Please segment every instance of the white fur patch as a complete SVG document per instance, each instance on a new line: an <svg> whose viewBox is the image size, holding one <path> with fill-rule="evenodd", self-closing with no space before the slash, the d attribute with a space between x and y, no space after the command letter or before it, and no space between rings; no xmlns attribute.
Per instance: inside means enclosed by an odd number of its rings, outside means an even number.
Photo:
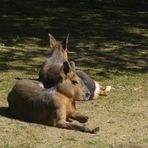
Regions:
<svg viewBox="0 0 148 148"><path fill-rule="evenodd" d="M44 88L44 85L41 83L37 84L42 88Z"/></svg>
<svg viewBox="0 0 148 148"><path fill-rule="evenodd" d="M105 91L108 92L111 90L111 86L106 86Z"/></svg>
<svg viewBox="0 0 148 148"><path fill-rule="evenodd" d="M93 96L94 99L98 98L100 93L101 87L99 83L100 82L94 81L95 83L96 88L94 92L94 98Z"/></svg>
<svg viewBox="0 0 148 148"><path fill-rule="evenodd" d="M48 89L48 93L51 95L55 94L56 90L57 91L56 87L53 87Z"/></svg>

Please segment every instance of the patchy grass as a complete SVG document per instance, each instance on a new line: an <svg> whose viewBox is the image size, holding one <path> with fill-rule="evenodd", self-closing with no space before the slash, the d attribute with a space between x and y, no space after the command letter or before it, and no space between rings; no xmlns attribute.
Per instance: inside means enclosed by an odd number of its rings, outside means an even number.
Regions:
<svg viewBox="0 0 148 148"><path fill-rule="evenodd" d="M99 67L88 70L89 74L98 80L102 80L99 82L103 85L111 85L113 88L110 95L106 97L101 97L94 101L82 102L77 103L78 112L85 115L89 115L89 120L86 125L92 128L100 125L100 132L94 135L73 131L62 129L24 122L16 120L9 118L6 111L7 103L7 95L10 90L17 80L16 78L37 78L39 66L42 62L48 55L48 49L34 46L26 47L25 48L25 44L23 48L19 47L10 47L0 46L0 50L6 57L8 61L1 61L1 64L7 64L7 68L6 68L0 72L0 122L1 129L0 132L0 147L51 147L55 148L57 147L61 147L65 148L69 147L95 147L106 147L110 148L113 147L141 147L147 147L148 130L147 123L148 114L147 109L148 105L147 96L148 89L147 85L148 79L148 73L130 73L122 72L118 75L119 74L115 75L109 72L110 78L106 78L97 74ZM8 56L9 51L14 55ZM45 53L45 55L40 55L40 52ZM32 53L36 53L33 56ZM81 65L79 68L83 68ZM23 52L23 54L19 54Z"/></svg>
<svg viewBox="0 0 148 148"><path fill-rule="evenodd" d="M51 1L52 5L47 5L45 2L41 4L34 1L19 3L16 0L16 5L3 5L9 2L4 0L0 9L1 14L0 19L0 29L2 29L0 39L0 147L5 148L21 147L26 148L48 148L46 147L55 148L72 148L91 148L148 148L148 102L147 98L148 94L148 54L147 45L148 41L147 16L147 11L132 5L132 8L126 7L118 7L114 5L97 5L97 0L94 6L89 1L79 4L77 8L68 3L62 7L58 1ZM101 131L94 135L81 132L55 128L42 125L24 122L10 118L7 111L7 95L19 77L20 78L38 78L38 72L40 64L49 56L48 42L45 36L49 32L53 32L61 38L65 33L70 32L69 56L70 60L75 60L78 69L82 69L103 85L111 85L113 88L109 96L105 97L101 97L95 100L86 102L77 102L77 112L89 116L89 121L85 125L91 128L99 126ZM28 15L28 11L33 9ZM4 12L8 12L7 16ZM88 7L90 9L84 9Z"/></svg>

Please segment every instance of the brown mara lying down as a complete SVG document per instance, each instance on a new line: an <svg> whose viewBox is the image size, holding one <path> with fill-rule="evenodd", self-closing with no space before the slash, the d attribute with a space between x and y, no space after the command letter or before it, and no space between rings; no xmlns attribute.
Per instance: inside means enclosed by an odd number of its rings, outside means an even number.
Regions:
<svg viewBox="0 0 148 148"><path fill-rule="evenodd" d="M90 96L89 99L86 100L92 100L98 98L100 96L106 96L110 93L111 87L112 86L107 86L104 88L101 86L99 82L94 80L88 75L83 71L77 71L76 73L79 77L84 83L90 92Z"/></svg>
<svg viewBox="0 0 148 148"><path fill-rule="evenodd" d="M32 122L39 123L66 129L76 130L89 133L96 133L99 129L99 127L92 129L87 128L82 125L75 124L69 121L70 117L71 118L83 123L87 122L88 117L75 115L73 114L76 109L75 104L77 100L84 100L88 94L90 92L86 89L81 89L84 88L81 84L79 78L75 73L71 72L67 75L67 79L63 79L63 81L58 83L57 86L48 89L44 88L42 83L38 81L32 80L22 80L18 81L12 89L7 98L9 106L9 109L12 116L18 119L27 121Z"/></svg>
<svg viewBox="0 0 148 148"><path fill-rule="evenodd" d="M98 98L100 96L106 96L110 93L111 87L112 86L107 86L104 88L101 86L99 82L92 79L88 74L83 71L77 70L76 72L75 69L75 62L73 61L71 61L69 62L71 66L77 75L88 89L90 93L90 97L85 100L92 100Z"/></svg>

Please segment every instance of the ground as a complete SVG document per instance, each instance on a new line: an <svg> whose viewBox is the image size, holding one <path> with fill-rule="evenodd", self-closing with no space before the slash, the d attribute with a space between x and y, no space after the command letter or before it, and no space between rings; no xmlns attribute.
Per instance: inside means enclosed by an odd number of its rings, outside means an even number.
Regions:
<svg viewBox="0 0 148 148"><path fill-rule="evenodd" d="M49 148L91 148L148 148L148 58L148 53L147 46L148 40L147 17L148 12L143 8L132 7L132 9L128 7L99 3L99 6L93 5L82 3L76 8L68 4L64 7L52 1L52 7L46 8L46 2L43 6L39 3L30 14L28 11L34 3L32 5L17 3L10 8L6 5L2 5L4 9L0 9L2 14L7 10L7 15L1 15L0 18L1 23L0 52L0 147L5 148L14 147ZM106 97L100 97L94 101L77 102L77 112L88 116L89 119L85 126L92 128L99 126L101 130L96 134L91 134L45 126L37 124L25 122L13 119L8 113L7 95L15 83L19 79L26 78L30 79L34 78L38 78L39 65L50 55L49 50L48 39L47 32L52 33L59 40L70 31L69 50L69 59L76 62L77 69L81 69L88 73L94 79L99 81L102 86L111 85L112 87L111 93ZM8 2L3 0L3 4ZM23 17L19 18L21 14ZM42 9L44 11L38 11Z"/></svg>

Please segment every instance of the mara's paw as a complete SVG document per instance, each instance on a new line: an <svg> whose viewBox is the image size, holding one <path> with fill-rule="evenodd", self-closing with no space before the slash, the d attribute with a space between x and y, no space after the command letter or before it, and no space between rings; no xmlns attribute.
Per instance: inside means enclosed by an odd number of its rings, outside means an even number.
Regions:
<svg viewBox="0 0 148 148"><path fill-rule="evenodd" d="M103 91L107 92L110 92L111 90L111 86L106 86L105 90Z"/></svg>
<svg viewBox="0 0 148 148"><path fill-rule="evenodd" d="M83 116L79 117L79 122L82 123L86 123L88 121L88 117L86 116Z"/></svg>
<svg viewBox="0 0 148 148"><path fill-rule="evenodd" d="M92 134L96 134L100 129L101 128L98 127L94 128L91 132Z"/></svg>

